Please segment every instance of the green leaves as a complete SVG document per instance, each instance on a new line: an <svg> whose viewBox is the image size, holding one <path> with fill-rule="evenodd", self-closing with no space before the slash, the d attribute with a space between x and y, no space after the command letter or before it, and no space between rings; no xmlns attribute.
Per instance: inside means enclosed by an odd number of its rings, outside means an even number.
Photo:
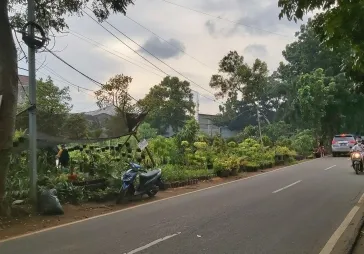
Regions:
<svg viewBox="0 0 364 254"><path fill-rule="evenodd" d="M279 18L287 17L289 20L294 19L294 20L301 19L306 12L317 10L324 10L317 14L311 24L320 41L325 44L328 48L332 48L336 51L340 52L344 46L349 51L348 54L342 56L342 63L347 74L355 81L363 84L364 80L363 76L364 70L364 27L361 25L364 24L364 0L346 1L324 0L310 0L306 1L296 0L278 0L278 6L282 8ZM360 91L364 91L362 85Z"/></svg>
<svg viewBox="0 0 364 254"><path fill-rule="evenodd" d="M302 120L309 124L319 131L321 124L321 120L325 115L325 108L328 103L327 99L328 89L325 85L325 77L323 69L316 69L313 73L301 75L298 80L298 86L300 87L298 90L297 102L300 108L302 115Z"/></svg>
<svg viewBox="0 0 364 254"><path fill-rule="evenodd" d="M37 127L38 131L54 136L58 136L62 135L63 131L62 125L66 122L68 113L72 110L71 99L68 86L62 89L55 85L49 76L46 80L40 79L37 83L37 120L38 122ZM18 116L16 120L16 128L27 129L28 127L28 114L23 114ZM26 108L30 106L28 101L20 107Z"/></svg>
<svg viewBox="0 0 364 254"><path fill-rule="evenodd" d="M161 83L152 87L144 99L138 103L149 110L149 112L146 121L154 128L158 130L160 134L164 134L168 127L172 127L175 132L181 129L190 116L194 114L195 106L192 91L189 82L185 81L181 81L176 77L172 77L166 76L161 82Z"/></svg>
<svg viewBox="0 0 364 254"><path fill-rule="evenodd" d="M123 74L118 74L113 77L106 83L97 91L95 93L97 100L97 104L100 108L104 108L110 106L116 107L118 113L122 114L126 112L132 112L134 108L133 107L130 96L128 94L128 90L129 86L132 81L132 78L128 76L124 76Z"/></svg>
<svg viewBox="0 0 364 254"><path fill-rule="evenodd" d="M231 51L219 62L219 73L222 74L213 75L210 81L210 87L218 90L217 97L225 97L232 98L240 95L248 103L260 101L264 95L266 85L268 76L268 69L267 64L259 59L256 59L251 67L246 63L244 61L244 57L239 55L236 51Z"/></svg>
<svg viewBox="0 0 364 254"><path fill-rule="evenodd" d="M36 3L36 22L41 25L44 29L49 30L54 29L57 31L61 31L68 27L65 17L68 15L82 15L82 11L89 5L92 11L100 22L106 20L112 12L126 14L126 8L135 1L131 0L81 0L59 1L38 0ZM26 23L26 15L25 17L26 8L20 8L22 7L26 7L27 1L25 0L9 0L9 14L12 24L19 28Z"/></svg>

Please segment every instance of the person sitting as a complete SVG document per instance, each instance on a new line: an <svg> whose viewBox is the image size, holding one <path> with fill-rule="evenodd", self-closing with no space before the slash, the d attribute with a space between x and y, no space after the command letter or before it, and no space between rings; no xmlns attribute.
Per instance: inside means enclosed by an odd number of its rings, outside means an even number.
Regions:
<svg viewBox="0 0 364 254"><path fill-rule="evenodd" d="M364 145L364 141L363 139L360 143L358 142L352 147L351 152L351 153L355 152L359 152L361 154L361 158L363 159ZM352 166L354 166L354 161L352 161Z"/></svg>
<svg viewBox="0 0 364 254"><path fill-rule="evenodd" d="M356 144L352 147L351 152L363 152L364 150L363 148L364 144L364 140L360 141L362 142L356 142Z"/></svg>
<svg viewBox="0 0 364 254"><path fill-rule="evenodd" d="M314 153L315 158L319 158L324 157L325 153L325 149L323 145L322 146L322 142L318 142L317 146L318 144L317 148L315 148L313 153Z"/></svg>

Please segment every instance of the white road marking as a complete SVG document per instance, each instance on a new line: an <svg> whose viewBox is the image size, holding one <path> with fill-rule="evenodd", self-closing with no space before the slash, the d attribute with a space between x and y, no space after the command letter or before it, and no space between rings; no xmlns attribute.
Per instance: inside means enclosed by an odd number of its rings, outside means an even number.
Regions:
<svg viewBox="0 0 364 254"><path fill-rule="evenodd" d="M0 244L9 241L37 234L45 232L72 225L96 219L114 214L125 212L129 210L138 208L144 206L151 205L159 202L163 202L172 199L178 198L184 196L211 189L238 182L265 175L284 170L293 167L323 159L322 158L318 158L316 159L310 160L291 165L279 168L266 172L248 177L231 181L201 189L185 193L170 197L154 201L149 202L144 204L137 205L108 213L99 215L84 219L73 222L67 223L60 225L32 232L18 236L7 238L9 239L0 240Z"/></svg>
<svg viewBox="0 0 364 254"><path fill-rule="evenodd" d="M356 214L360 208L360 207L364 202L364 194L362 194L362 195L358 202L352 209L348 214L344 220L331 237L326 244L319 254L330 254L341 236L349 225Z"/></svg>
<svg viewBox="0 0 364 254"><path fill-rule="evenodd" d="M274 194L286 189L295 185L301 182L303 180L298 180L300 181L297 181L293 183L282 188L272 192Z"/></svg>
<svg viewBox="0 0 364 254"><path fill-rule="evenodd" d="M177 233L167 236L164 237L156 240L143 246L126 253L124 254L133 254L141 251L146 249L159 243L166 240L176 236L180 234L182 232L177 232Z"/></svg>
<svg viewBox="0 0 364 254"><path fill-rule="evenodd" d="M336 167L336 165L334 165L329 167L323 170L325 170L325 171L330 169Z"/></svg>

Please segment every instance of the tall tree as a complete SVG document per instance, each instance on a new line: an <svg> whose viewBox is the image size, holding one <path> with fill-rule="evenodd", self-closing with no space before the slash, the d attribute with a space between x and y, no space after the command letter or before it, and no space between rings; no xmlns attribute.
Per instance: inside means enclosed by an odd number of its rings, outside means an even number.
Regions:
<svg viewBox="0 0 364 254"><path fill-rule="evenodd" d="M278 4L282 9L279 18L287 17L290 20L297 20L302 18L306 12L320 10L320 13L316 14L312 24L314 29L319 36L320 41L325 43L329 48L340 49L344 45L349 48L351 52L345 56L343 63L345 63L346 71L354 81L364 84L364 29L362 25L364 22L364 1L360 0L348 1L309 0L304 1L300 0L279 0ZM363 92L364 86L361 86Z"/></svg>
<svg viewBox="0 0 364 254"><path fill-rule="evenodd" d="M67 118L67 114L72 110L71 99L68 87L60 88L54 84L53 80L49 77L45 80L41 79L37 81L37 118L38 122L37 127L37 131L44 133L48 135L57 136L61 136L63 129L62 127L65 122ZM17 117L16 124L17 128L27 129L29 121L28 114L24 114ZM22 108L27 108L30 106L28 101L26 101L25 105L21 105Z"/></svg>
<svg viewBox="0 0 364 254"><path fill-rule="evenodd" d="M122 113L132 111L133 107L131 103L131 99L128 93L129 86L132 81L132 77L121 75L123 74L119 74L109 79L99 90L98 89L95 93L97 100L97 104L100 108L113 107L118 113Z"/></svg>
<svg viewBox="0 0 364 254"><path fill-rule="evenodd" d="M65 120L64 124L63 125L63 132L64 134L67 138L76 140L77 139L83 139L87 137L88 135L88 122L83 114L69 114Z"/></svg>
<svg viewBox="0 0 364 254"><path fill-rule="evenodd" d="M301 125L302 119L300 113L300 111L292 101L295 100L299 86L297 82L299 76L313 71L319 68L322 68L327 76L334 76L338 75L342 72L341 67L342 60L344 56L349 54L349 50L344 47L339 48L334 51L330 49L324 44L321 43L313 26L312 20L308 20L307 24L301 26L299 31L296 33L297 41L287 45L285 49L282 53L286 63L281 62L277 70L272 74L271 78L276 82L275 87L272 91L271 96L278 98L279 104L278 117L288 121L293 124Z"/></svg>
<svg viewBox="0 0 364 254"><path fill-rule="evenodd" d="M321 131L321 119L326 115L325 108L328 103L328 88L333 80L325 77L323 69L318 69L312 73L301 75L298 80L298 84L300 88L298 90L296 99L300 109L302 118L302 123L305 123L306 126L301 127L310 127L314 129L318 135Z"/></svg>
<svg viewBox="0 0 364 254"><path fill-rule="evenodd" d="M259 59L256 59L251 67L246 63L244 61L244 57L239 55L236 51L230 51L219 63L219 74L212 76L210 82L211 87L218 90L217 97L229 97L238 96L248 103L257 103L261 104L265 103L266 95L265 90L269 72L268 69L267 64Z"/></svg>
<svg viewBox="0 0 364 254"><path fill-rule="evenodd" d="M107 131L107 135L114 137L122 135L126 133L128 128L127 125L126 113L133 113L136 109L135 105L132 104L132 100L128 92L129 86L132 81L131 77L118 74L111 78L97 91L95 93L97 100L97 104L100 108L104 108L111 107L115 110L115 115L111 117L107 120L106 127Z"/></svg>
<svg viewBox="0 0 364 254"><path fill-rule="evenodd" d="M268 115L272 107L271 99L269 96L269 71L266 63L258 59L250 66L244 61L244 57L239 55L236 51L230 51L219 63L219 74L213 75L210 81L210 86L218 91L216 94L217 97L226 97L227 99L226 105L220 108L221 116L220 118L223 122L227 123L234 120L239 123L232 129L241 129L246 125L251 124L255 124L257 115L256 117L255 113L258 106L264 115ZM246 120L245 124L242 123Z"/></svg>
<svg viewBox="0 0 364 254"><path fill-rule="evenodd" d="M1 0L0 5L0 95L2 95L2 102L0 108L0 212L3 205L3 200L5 193L5 180L10 161L10 153L12 146L12 138L15 126L15 119L17 103L17 88L18 84L17 79L17 56L15 44L12 35L12 27L20 28L21 24L25 24L26 16L24 12L28 8L18 8L27 4L27 0ZM127 6L133 3L133 0L86 0L56 1L40 0L35 2L35 12L36 22L39 24L47 31L54 28L57 31L61 31L67 27L65 16L75 14L79 16L88 3L97 17L100 21L106 20L112 12L125 14Z"/></svg>
<svg viewBox="0 0 364 254"><path fill-rule="evenodd" d="M161 83L151 88L149 92L144 99L139 103L149 111L146 122L150 123L151 127L158 129L159 133L164 133L170 125L176 132L179 128L183 127L185 123L194 112L195 106L192 91L189 82L185 81L181 81L176 77L172 77L166 76L161 82Z"/></svg>

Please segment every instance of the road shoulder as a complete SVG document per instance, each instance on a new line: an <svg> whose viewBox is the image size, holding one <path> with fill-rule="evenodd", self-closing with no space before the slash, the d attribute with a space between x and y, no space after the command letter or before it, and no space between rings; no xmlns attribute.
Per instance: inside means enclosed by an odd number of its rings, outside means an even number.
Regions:
<svg viewBox="0 0 364 254"><path fill-rule="evenodd" d="M360 207L359 208L355 215L335 245L331 253L332 254L360 254L364 253L364 238L361 237L364 224L364 203L360 201L355 205Z"/></svg>
<svg viewBox="0 0 364 254"><path fill-rule="evenodd" d="M346 253L359 254L360 254L364 253L364 205L363 205L358 212L357 218L354 218L351 226L353 227L350 234L350 230L348 233L347 238L348 238L347 243Z"/></svg>

